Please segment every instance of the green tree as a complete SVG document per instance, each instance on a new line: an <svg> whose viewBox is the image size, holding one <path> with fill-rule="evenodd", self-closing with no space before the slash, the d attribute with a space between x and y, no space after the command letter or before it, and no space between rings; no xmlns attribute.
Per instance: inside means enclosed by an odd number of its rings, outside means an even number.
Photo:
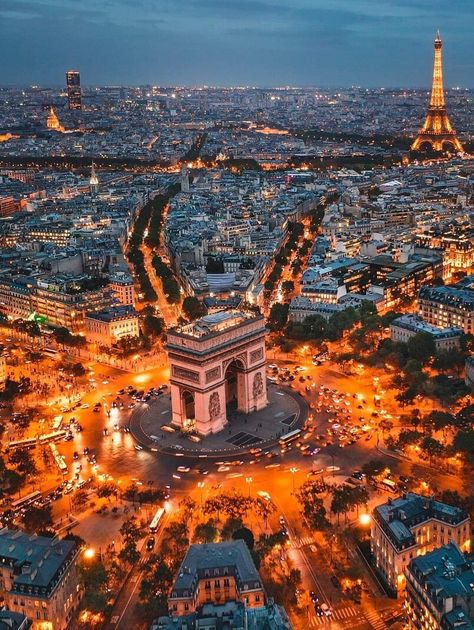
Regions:
<svg viewBox="0 0 474 630"><path fill-rule="evenodd" d="M421 331L409 339L406 345L410 357L419 360L423 365L432 357L436 356L436 348L434 339L432 335Z"/></svg>
<svg viewBox="0 0 474 630"><path fill-rule="evenodd" d="M197 298L193 296L188 296L184 298L182 306L184 312L188 320L192 321L196 319L200 318L205 315L207 311L203 303Z"/></svg>
<svg viewBox="0 0 474 630"><path fill-rule="evenodd" d="M255 541L254 536L251 530L246 527L241 527L233 532L232 537L233 540L243 540L246 544L249 550L251 551L254 549Z"/></svg>
<svg viewBox="0 0 474 630"><path fill-rule="evenodd" d="M36 533L53 525L51 506L41 507L30 506L26 511L22 518L25 529L29 532Z"/></svg>
<svg viewBox="0 0 474 630"><path fill-rule="evenodd" d="M196 543L211 543L216 542L218 537L219 531L213 519L209 519L209 520L203 523L199 523L196 527L194 531L194 536L193 541Z"/></svg>
<svg viewBox="0 0 474 630"><path fill-rule="evenodd" d="M325 530L329 525L323 500L319 495L327 491L328 486L321 482L307 481L301 485L296 495L302 508L302 513L311 527L317 530Z"/></svg>
<svg viewBox="0 0 474 630"><path fill-rule="evenodd" d="M271 306L270 314L268 320L268 327L273 331L281 331L285 326L287 322L288 318L289 304L283 304L276 302Z"/></svg>

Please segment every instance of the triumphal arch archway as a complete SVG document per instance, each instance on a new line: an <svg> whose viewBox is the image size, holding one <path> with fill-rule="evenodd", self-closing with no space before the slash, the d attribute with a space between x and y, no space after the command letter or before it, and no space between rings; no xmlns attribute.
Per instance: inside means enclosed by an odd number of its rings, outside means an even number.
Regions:
<svg viewBox="0 0 474 630"><path fill-rule="evenodd" d="M223 430L228 421L228 413L232 408L247 415L267 406L265 338L266 332L264 318L260 315L233 310L214 313L189 324L173 328L168 331L166 347L170 366L170 377L172 412L172 424L184 430L194 430L203 436Z"/></svg>

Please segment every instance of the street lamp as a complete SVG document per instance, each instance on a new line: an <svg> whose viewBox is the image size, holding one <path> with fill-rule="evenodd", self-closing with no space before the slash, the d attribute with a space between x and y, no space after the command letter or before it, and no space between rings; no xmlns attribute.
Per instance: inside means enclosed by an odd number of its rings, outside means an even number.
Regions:
<svg viewBox="0 0 474 630"><path fill-rule="evenodd" d="M205 485L205 482L203 481L199 481L197 485L200 491L200 505L202 511L203 499L203 489Z"/></svg>
<svg viewBox="0 0 474 630"><path fill-rule="evenodd" d="M91 560L95 555L95 551L92 547L88 547L90 548L85 549L83 554L86 559Z"/></svg>
<svg viewBox="0 0 474 630"><path fill-rule="evenodd" d="M368 513L364 513L359 516L359 521L361 525L366 526L370 524L371 520L371 515Z"/></svg>
<svg viewBox="0 0 474 630"><path fill-rule="evenodd" d="M292 474L292 492L294 495L295 491L295 473L298 472L299 469L295 467L292 467L289 469Z"/></svg>
<svg viewBox="0 0 474 630"><path fill-rule="evenodd" d="M245 478L245 481L248 485L248 495L250 498L251 484L253 482L253 478L250 476Z"/></svg>

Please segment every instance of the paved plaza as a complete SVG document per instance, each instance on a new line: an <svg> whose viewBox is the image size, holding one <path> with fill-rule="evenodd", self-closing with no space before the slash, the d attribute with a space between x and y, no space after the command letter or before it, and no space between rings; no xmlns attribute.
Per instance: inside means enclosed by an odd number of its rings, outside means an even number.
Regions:
<svg viewBox="0 0 474 630"><path fill-rule="evenodd" d="M243 454L254 448L267 448L273 446L282 435L302 426L307 416L308 405L298 393L270 385L268 389L268 405L263 409L247 415L231 408L227 410L229 421L225 428L218 433L204 437L198 443L179 431L169 432L161 428L171 425L171 400L169 395L161 396L148 404L142 403L135 409L130 420L130 431L139 445L148 449L176 455L180 453L191 456L204 455L208 457Z"/></svg>

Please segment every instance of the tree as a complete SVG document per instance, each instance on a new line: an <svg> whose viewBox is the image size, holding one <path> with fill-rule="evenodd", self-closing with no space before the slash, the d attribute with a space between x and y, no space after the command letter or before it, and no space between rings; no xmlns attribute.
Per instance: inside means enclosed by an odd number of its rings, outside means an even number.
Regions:
<svg viewBox="0 0 474 630"><path fill-rule="evenodd" d="M436 355L436 347L434 339L432 335L424 332L421 332L416 334L411 338L408 341L406 345L410 357L418 360L423 364L427 362L432 357Z"/></svg>
<svg viewBox="0 0 474 630"><path fill-rule="evenodd" d="M285 326L287 322L288 318L289 304L282 304L276 301L272 306L270 312L268 323L268 327L273 331L281 331Z"/></svg>
<svg viewBox="0 0 474 630"><path fill-rule="evenodd" d="M216 542L219 532L217 528L213 519L209 519L209 520L203 523L199 523L196 527L194 531L194 537L193 541L200 544L207 543L211 543Z"/></svg>
<svg viewBox="0 0 474 630"><path fill-rule="evenodd" d="M93 560L82 560L79 566L81 575L85 588L84 607L94 613L104 612L106 608L107 598L108 575L105 566L99 558L95 557Z"/></svg>
<svg viewBox="0 0 474 630"><path fill-rule="evenodd" d="M317 530L324 530L329 526L323 501L319 495L327 490L328 486L322 482L306 481L299 489L296 495L302 507L302 513L311 527Z"/></svg>
<svg viewBox="0 0 474 630"><path fill-rule="evenodd" d="M205 315L207 311L203 303L197 298L193 296L188 296L184 298L182 306L184 312L187 318L191 321L200 318Z"/></svg>
<svg viewBox="0 0 474 630"><path fill-rule="evenodd" d="M363 464L361 470L368 478L372 478L376 477L382 473L385 469L385 463L381 460L373 459Z"/></svg>
<svg viewBox="0 0 474 630"><path fill-rule="evenodd" d="M254 536L251 530L246 527L241 527L233 532L232 537L233 540L243 540L246 544L249 550L252 551L254 548L255 543Z"/></svg>
<svg viewBox="0 0 474 630"><path fill-rule="evenodd" d="M453 446L454 450L463 453L469 461L474 462L474 430L469 429L467 430L462 430L458 431L453 441Z"/></svg>
<svg viewBox="0 0 474 630"><path fill-rule="evenodd" d="M124 521L119 531L125 542L137 542L140 538L141 535L140 530L136 523L136 521L133 517Z"/></svg>
<svg viewBox="0 0 474 630"><path fill-rule="evenodd" d="M164 319L156 316L152 314L146 314L143 320L143 329L146 336L154 337L158 336L162 334L164 330Z"/></svg>
<svg viewBox="0 0 474 630"><path fill-rule="evenodd" d="M135 565L140 559L140 554L137 549L136 544L130 540L125 543L124 547L120 551L118 557L120 560L130 565Z"/></svg>
<svg viewBox="0 0 474 630"><path fill-rule="evenodd" d="M26 530L33 533L43 529L49 528L53 523L51 506L39 507L31 506L26 511L23 517L23 524Z"/></svg>
<svg viewBox="0 0 474 630"><path fill-rule="evenodd" d="M197 503L190 496L186 496L180 500L179 505L180 510L183 512L183 520L186 522L192 520L193 516L196 512L197 508Z"/></svg>
<svg viewBox="0 0 474 630"><path fill-rule="evenodd" d="M286 280L284 281L283 281L281 286L283 294L288 294L294 291L295 287L294 282L291 280Z"/></svg>
<svg viewBox="0 0 474 630"><path fill-rule="evenodd" d="M16 466L18 472L23 475L28 476L32 476L37 474L37 469L33 457L28 449L18 449L14 451L9 455L9 459L10 463Z"/></svg>
<svg viewBox="0 0 474 630"><path fill-rule="evenodd" d="M117 487L115 483L111 481L105 481L107 482L100 483L97 489L97 494L99 498L108 498L111 496L117 497L118 491Z"/></svg>

